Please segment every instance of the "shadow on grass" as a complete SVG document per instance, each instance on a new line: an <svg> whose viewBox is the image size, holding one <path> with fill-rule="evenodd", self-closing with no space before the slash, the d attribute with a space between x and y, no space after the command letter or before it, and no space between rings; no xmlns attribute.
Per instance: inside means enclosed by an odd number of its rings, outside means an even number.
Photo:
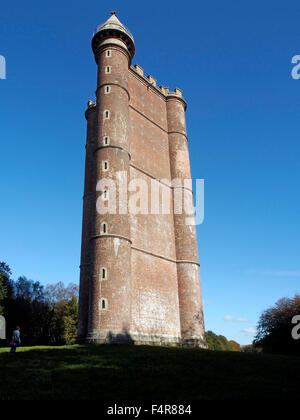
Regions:
<svg viewBox="0 0 300 420"><path fill-rule="evenodd" d="M298 399L300 359L291 357L258 355L229 352L217 352L195 349L120 345L79 345L73 346L23 349L14 355L0 352L0 399L80 399L117 400L145 400L149 399L163 401L177 400L186 401L205 399Z"/></svg>

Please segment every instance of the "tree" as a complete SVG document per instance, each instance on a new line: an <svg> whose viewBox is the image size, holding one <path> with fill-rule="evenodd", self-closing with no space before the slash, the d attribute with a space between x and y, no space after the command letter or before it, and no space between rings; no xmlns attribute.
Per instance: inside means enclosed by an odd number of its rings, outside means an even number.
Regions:
<svg viewBox="0 0 300 420"><path fill-rule="evenodd" d="M206 337L206 341L209 349L212 350L221 350L221 348L218 341L218 336L214 333L211 331L207 331L205 335Z"/></svg>
<svg viewBox="0 0 300 420"><path fill-rule="evenodd" d="M8 299L12 297L14 292L13 286L12 282L10 278L11 272L9 265L4 262L0 262L0 315L4 315L4 309L6 305Z"/></svg>
<svg viewBox="0 0 300 420"><path fill-rule="evenodd" d="M226 351L231 351L231 348L229 343L225 336L221 335L219 335L218 338L220 344L221 350Z"/></svg>
<svg viewBox="0 0 300 420"><path fill-rule="evenodd" d="M62 319L63 329L62 338L64 343L70 345L75 343L76 341L77 336L78 316L78 305L76 296L72 296L71 300L66 304L63 317Z"/></svg>
<svg viewBox="0 0 300 420"><path fill-rule="evenodd" d="M3 309L4 309L1 305L2 302L6 296L7 293L5 283L5 277L4 273L0 273L0 315L3 315Z"/></svg>
<svg viewBox="0 0 300 420"><path fill-rule="evenodd" d="M230 340L229 343L230 346L232 351L242 351L240 344L233 340Z"/></svg>
<svg viewBox="0 0 300 420"><path fill-rule="evenodd" d="M79 291L78 285L71 283L66 287L65 287L63 282L57 282L59 283L52 284L48 284L45 289L46 293L46 297L49 302L53 305L58 302L62 301L66 301L70 300L75 295L78 299Z"/></svg>
<svg viewBox="0 0 300 420"><path fill-rule="evenodd" d="M292 318L296 315L300 315L300 295L296 295L292 298L283 298L278 300L273 307L270 307L261 314L257 327L257 331L258 331L253 343L256 348L262 347L263 352L269 353L280 354L299 355L300 351L300 339L297 340L292 337L292 331L295 326L292 322Z"/></svg>
<svg viewBox="0 0 300 420"><path fill-rule="evenodd" d="M76 340L77 336L78 314L78 305L76 296L72 296L72 298L68 301L63 300L56 303L53 308L53 315L51 321L51 325L50 329L51 333L51 340L52 344L74 344Z"/></svg>
<svg viewBox="0 0 300 420"><path fill-rule="evenodd" d="M8 277L12 274L9 265L4 262L0 262L0 271L1 273L5 273Z"/></svg>
<svg viewBox="0 0 300 420"><path fill-rule="evenodd" d="M13 282L10 277L11 275L11 270L9 266L9 265L4 262L0 262L0 272L2 283L3 288L5 288L5 298L7 298L8 299L13 297L14 293L14 289Z"/></svg>
<svg viewBox="0 0 300 420"><path fill-rule="evenodd" d="M28 279L24 276L20 276L15 284L15 294L17 299L20 298L31 302L36 301L45 301L45 294L44 287L38 281L34 282L33 280Z"/></svg>

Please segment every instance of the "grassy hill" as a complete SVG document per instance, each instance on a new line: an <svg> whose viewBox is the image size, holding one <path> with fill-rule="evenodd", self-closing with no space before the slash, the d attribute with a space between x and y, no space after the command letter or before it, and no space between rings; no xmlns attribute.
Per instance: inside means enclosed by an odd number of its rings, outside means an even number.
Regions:
<svg viewBox="0 0 300 420"><path fill-rule="evenodd" d="M93 399L117 401L123 399L134 401L149 399L169 402L173 400L189 401L203 399L299 399L300 379L300 358L231 352L217 352L197 349L118 345L80 346L22 348L14 355L8 353L8 349L0 349L0 400L11 399Z"/></svg>

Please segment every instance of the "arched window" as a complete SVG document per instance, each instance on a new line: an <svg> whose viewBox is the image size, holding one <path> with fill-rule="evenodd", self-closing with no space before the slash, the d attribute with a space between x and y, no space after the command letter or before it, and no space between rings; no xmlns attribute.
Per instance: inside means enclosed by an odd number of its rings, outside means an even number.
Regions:
<svg viewBox="0 0 300 420"><path fill-rule="evenodd" d="M104 136L103 139L103 145L109 145L110 140L109 136Z"/></svg>
<svg viewBox="0 0 300 420"><path fill-rule="evenodd" d="M109 110L105 110L103 114L104 115L104 119L110 119L110 111Z"/></svg>
<svg viewBox="0 0 300 420"><path fill-rule="evenodd" d="M102 170L104 171L108 171L109 167L109 165L108 161L102 161Z"/></svg>
<svg viewBox="0 0 300 420"><path fill-rule="evenodd" d="M100 310L106 310L108 308L108 304L107 299L103 298L101 298L100 301Z"/></svg>
<svg viewBox="0 0 300 420"><path fill-rule="evenodd" d="M106 222L102 222L101 224L100 231L101 234L107 234L108 232L108 226Z"/></svg>

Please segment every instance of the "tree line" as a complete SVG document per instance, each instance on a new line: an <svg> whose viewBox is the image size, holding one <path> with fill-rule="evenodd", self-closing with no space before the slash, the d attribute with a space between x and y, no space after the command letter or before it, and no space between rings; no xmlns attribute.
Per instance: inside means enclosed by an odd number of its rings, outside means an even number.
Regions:
<svg viewBox="0 0 300 420"><path fill-rule="evenodd" d="M27 279L24 275L15 280L11 278L12 273L9 265L4 262L0 262L0 315L4 316L6 320L7 341L1 340L0 345L6 345L10 341L10 337L12 332L16 326L20 326L21 330L22 345L53 345L74 344L77 336L78 312L78 285L71 283L66 287L60 282L43 286L40 282Z"/></svg>
<svg viewBox="0 0 300 420"><path fill-rule="evenodd" d="M76 284L70 283L66 288L62 282L43 286L39 282L28 279L23 275L16 280L12 279L10 266L4 262L0 262L0 314L6 318L7 341L1 340L0 345L6 345L14 328L18 325L21 329L23 345L53 345L74 344L77 336L78 316L78 288ZM217 335L211 331L206 331L206 339L209 349L225 351L257 351L268 353L294 355L300 355L300 295L296 294L293 298L281 298L271 307L262 312L257 325L257 333L252 345L242 347L236 342L232 340L228 341L223 335Z"/></svg>
<svg viewBox="0 0 300 420"><path fill-rule="evenodd" d="M242 351L240 344L233 340L227 340L226 336L221 335L217 335L213 332L208 330L205 334L206 340L208 347L209 350L220 351Z"/></svg>
<svg viewBox="0 0 300 420"><path fill-rule="evenodd" d="M272 306L263 311L260 316L257 325L257 333L251 345L241 346L233 340L228 341L223 335L217 335L211 331L206 331L206 341L210 350L225 351L232 351L255 352L286 355L296 356L300 356L300 295L298 294L291 298L285 297L280 299Z"/></svg>

